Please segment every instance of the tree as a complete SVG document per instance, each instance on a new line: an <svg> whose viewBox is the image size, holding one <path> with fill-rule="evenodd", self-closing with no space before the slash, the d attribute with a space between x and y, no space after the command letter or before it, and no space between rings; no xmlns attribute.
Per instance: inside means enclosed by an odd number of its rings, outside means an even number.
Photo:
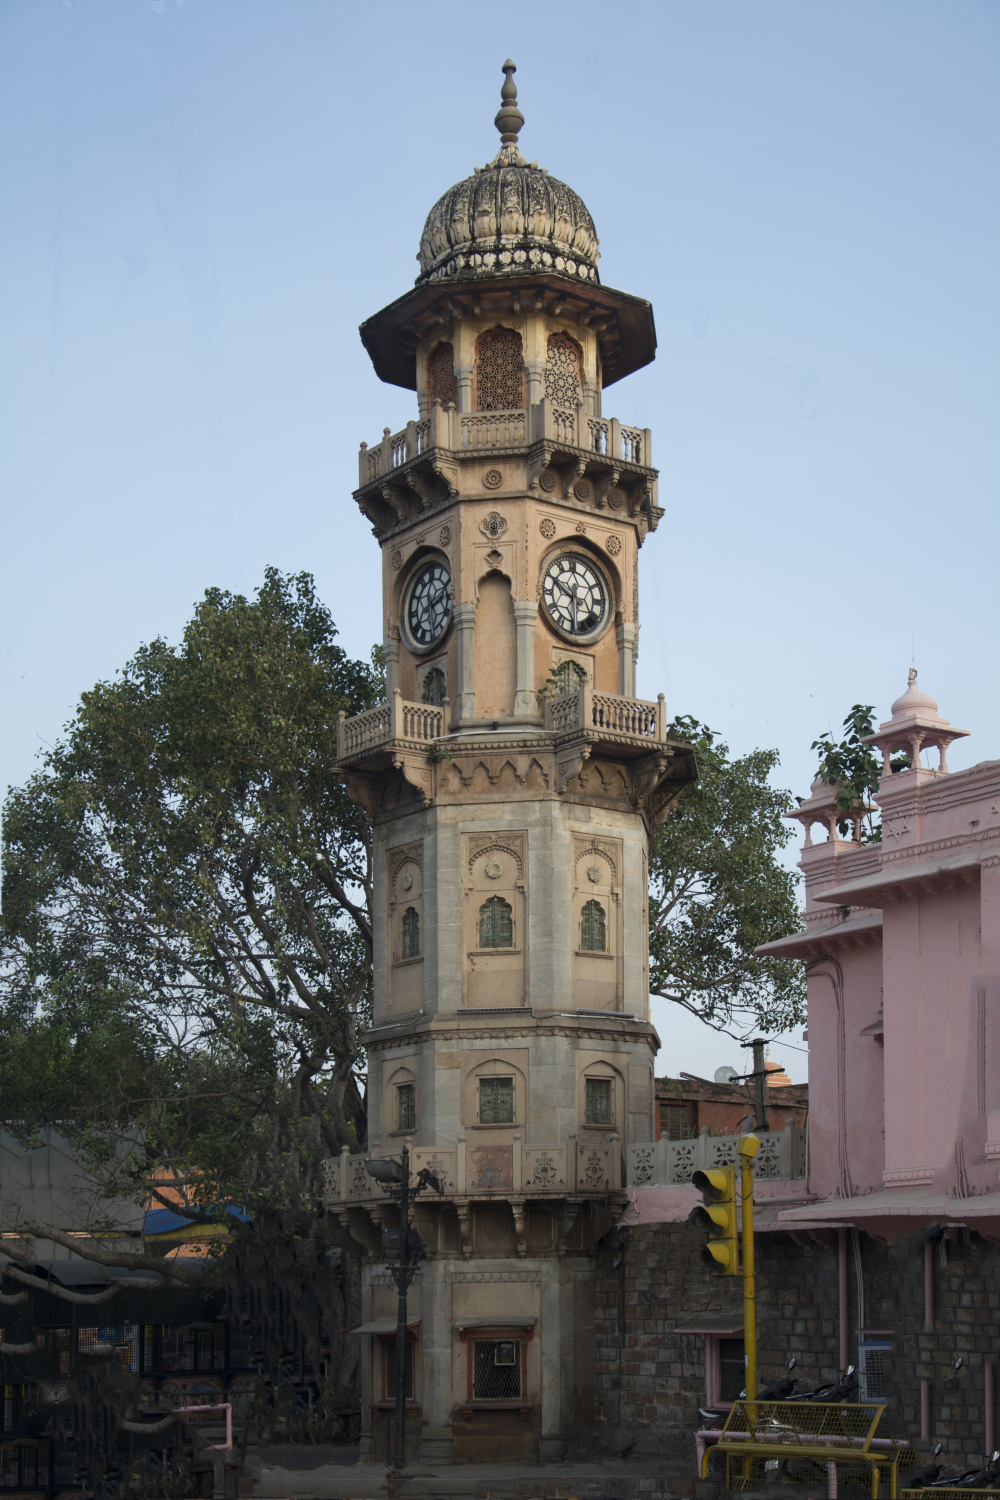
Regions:
<svg viewBox="0 0 1000 1500"><path fill-rule="evenodd" d="M838 744L829 730L810 746L820 752L818 776L820 781L837 789L836 800L838 811L845 815L837 821L840 834L849 833L856 809L860 820L862 842L881 842L881 815L871 801L877 794L883 768L871 745L863 743L865 738L872 735L875 727L874 706L855 704L843 722L845 738ZM893 772L907 770L911 763L908 755L900 753L892 757Z"/></svg>
<svg viewBox="0 0 1000 1500"><path fill-rule="evenodd" d="M336 628L306 574L288 578L271 569L253 599L209 589L175 648L159 639L140 649L118 676L86 693L64 737L25 786L11 793L5 812L0 1029L0 1095L3 1123L27 1145L56 1124L94 1184L93 1227L112 1198L176 1206L179 1190L194 1222L209 1222L230 1203L245 1206L253 1223L230 1240L234 1255L256 1265L248 1236L269 1235L275 1265L282 1264L300 1302L308 1286L333 1328L345 1326L341 1294L331 1279L322 1200L322 1160L366 1141L366 1114L359 1035L370 1018L372 849L369 826L334 774L337 710L358 713L382 697L380 662L353 662L335 642ZM58 1226L29 1219L3 1226L55 1241L102 1264L154 1269L180 1282L238 1274L215 1260L200 1272L99 1239L71 1238ZM27 1269L35 1258L30 1242L7 1240L4 1253Z"/></svg>
<svg viewBox="0 0 1000 1500"><path fill-rule="evenodd" d="M754 948L800 928L794 876L780 864L777 856L793 835L784 818L792 803L788 793L771 787L768 778L779 760L776 750L758 750L734 760L716 733L690 716L679 717L670 734L695 746L700 778L684 790L671 817L658 829L651 849L649 937L651 993L674 1001L717 1030L780 1032L803 1020L805 998L799 963L756 956Z"/></svg>

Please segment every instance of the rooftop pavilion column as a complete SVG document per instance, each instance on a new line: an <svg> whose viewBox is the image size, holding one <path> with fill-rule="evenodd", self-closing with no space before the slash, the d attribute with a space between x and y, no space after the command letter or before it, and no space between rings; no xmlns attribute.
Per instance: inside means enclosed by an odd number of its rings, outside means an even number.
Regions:
<svg viewBox="0 0 1000 1500"><path fill-rule="evenodd" d="M391 700L394 693L399 689L399 656L400 648L398 639L387 637L383 643L383 647L385 662L385 674L386 696L387 701Z"/></svg>
<svg viewBox="0 0 1000 1500"><path fill-rule="evenodd" d="M513 607L516 625L516 681L514 707L514 717L538 720L540 716L537 696L533 688L534 674L535 629L538 612L537 602L529 600L514 600Z"/></svg>
<svg viewBox="0 0 1000 1500"><path fill-rule="evenodd" d="M456 645L458 692L456 702L456 720L460 722L477 719L475 687L475 630L477 606L474 601L456 605L454 609L456 628Z"/></svg>
<svg viewBox="0 0 1000 1500"><path fill-rule="evenodd" d="M544 395L544 383L545 359L528 358L524 361L527 374L528 388L528 406L537 406Z"/></svg>
<svg viewBox="0 0 1000 1500"><path fill-rule="evenodd" d="M619 682L618 691L620 695L631 698L635 696L636 639L637 633L636 628L633 624L622 623L616 627L619 667Z"/></svg>

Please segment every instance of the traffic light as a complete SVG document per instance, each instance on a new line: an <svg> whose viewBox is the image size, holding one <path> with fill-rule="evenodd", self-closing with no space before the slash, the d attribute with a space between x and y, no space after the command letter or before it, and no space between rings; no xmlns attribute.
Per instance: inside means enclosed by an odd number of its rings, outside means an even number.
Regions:
<svg viewBox="0 0 1000 1500"><path fill-rule="evenodd" d="M735 1189L735 1167L731 1165L696 1171L691 1178L692 1184L702 1195L704 1206L694 1209L694 1222L708 1231L709 1238L704 1248L705 1257L711 1260L719 1274L739 1275L739 1254Z"/></svg>

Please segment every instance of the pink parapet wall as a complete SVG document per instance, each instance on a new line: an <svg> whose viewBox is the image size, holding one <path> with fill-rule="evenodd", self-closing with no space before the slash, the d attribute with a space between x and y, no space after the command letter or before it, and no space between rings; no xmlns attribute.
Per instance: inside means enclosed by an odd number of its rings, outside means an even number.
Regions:
<svg viewBox="0 0 1000 1500"><path fill-rule="evenodd" d="M809 1096L809 1204L780 1212L781 1222L854 1223L889 1239L939 1219L974 1221L987 1234L1000 1236L1000 761L987 761L955 774L947 770L947 747L964 734L940 715L935 700L918 689L912 670L907 689L869 741L885 761L876 801L882 813L883 842L865 845L857 839L862 809L854 809L852 839L838 836L835 790L817 781L792 817L806 829L800 864L805 882L804 931L757 951L804 960L808 979ZM889 757L902 750L912 758L910 770L892 773ZM816 825L826 828L826 839L812 842ZM920 757L930 750L936 764L928 769Z"/></svg>

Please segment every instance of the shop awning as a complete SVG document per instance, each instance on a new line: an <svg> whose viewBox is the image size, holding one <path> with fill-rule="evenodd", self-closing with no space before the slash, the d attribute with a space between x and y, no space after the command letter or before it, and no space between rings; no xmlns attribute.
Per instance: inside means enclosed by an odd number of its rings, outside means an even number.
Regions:
<svg viewBox="0 0 1000 1500"><path fill-rule="evenodd" d="M491 1316L478 1316L462 1318L456 1321L454 1326L457 1331L472 1330L479 1328L499 1328L522 1329L532 1328L537 1320L534 1315L498 1314Z"/></svg>
<svg viewBox="0 0 1000 1500"><path fill-rule="evenodd" d="M375 1319L352 1329L346 1330L347 1334L362 1335L385 1335L397 1333L397 1316L387 1316ZM419 1328L422 1320L418 1319L407 1323L407 1330L411 1332Z"/></svg>
<svg viewBox="0 0 1000 1500"><path fill-rule="evenodd" d="M711 1334L725 1336L742 1336L744 1331L743 1316L741 1312L725 1315L697 1315L683 1320L674 1327L673 1332L687 1334Z"/></svg>

